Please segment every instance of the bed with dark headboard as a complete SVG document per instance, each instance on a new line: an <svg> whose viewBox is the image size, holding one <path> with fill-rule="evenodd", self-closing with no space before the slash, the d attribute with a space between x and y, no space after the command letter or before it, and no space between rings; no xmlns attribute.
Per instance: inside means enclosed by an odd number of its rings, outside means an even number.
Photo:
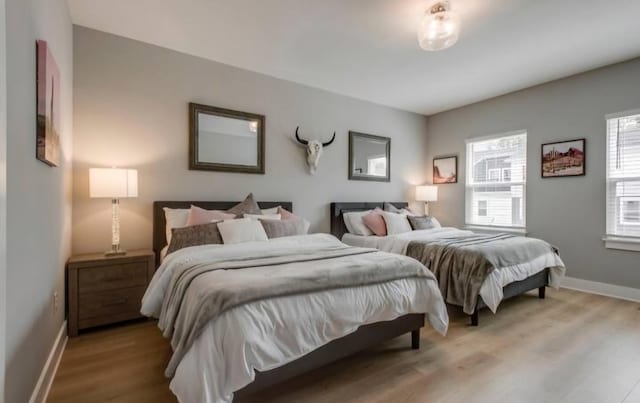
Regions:
<svg viewBox="0 0 640 403"><path fill-rule="evenodd" d="M350 355L407 333L411 333L411 345L412 349L418 349L420 344L420 330L425 324L425 314L408 314L392 320L368 324L360 327L354 332L346 336L332 341L304 356L285 365L268 371L256 373L255 381L251 383L244 388L234 393L235 397L250 395L265 388ZM165 230L166 222L163 208L188 208L192 205L211 210L227 210L240 202L196 201L155 201L153 205L153 246L158 262L160 253L166 244L166 237ZM292 202L284 201L274 201L272 202L258 202L260 209L266 209L281 206L289 211L293 212Z"/></svg>
<svg viewBox="0 0 640 403"><path fill-rule="evenodd" d="M228 210L240 202L210 201L157 201L153 203L153 248L156 258L156 267L160 263L160 254L162 250L167 244L165 228L166 224L164 209L165 207L173 209L189 209L191 205L210 210ZM288 211L293 212L293 204L289 201L272 201L267 202L258 202L260 209L267 209L281 206Z"/></svg>
<svg viewBox="0 0 640 403"><path fill-rule="evenodd" d="M348 232L343 219L343 213L352 212L372 210L378 207L382 210L384 202L334 202L330 204L330 232L340 240L344 234ZM408 202L387 202L399 209L408 207Z"/></svg>
<svg viewBox="0 0 640 403"><path fill-rule="evenodd" d="M344 223L343 214L349 212L360 211L364 211L383 207L383 202L334 202L330 204L330 215L331 219L330 226L330 233L340 239L348 231ZM521 281L517 281L509 284L503 288L504 300L538 288L539 298L544 299L545 295L546 287L549 283L549 270L548 268ZM479 310L487 306L480 296L478 299L475 312L470 316L471 324L477 326L479 322ZM409 204L406 202L388 202L398 208L406 208Z"/></svg>

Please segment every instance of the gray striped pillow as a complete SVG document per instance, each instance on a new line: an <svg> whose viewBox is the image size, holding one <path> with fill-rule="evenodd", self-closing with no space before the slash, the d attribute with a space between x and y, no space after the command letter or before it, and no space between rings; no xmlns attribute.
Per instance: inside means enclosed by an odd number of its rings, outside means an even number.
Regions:
<svg viewBox="0 0 640 403"><path fill-rule="evenodd" d="M269 239L306 234L306 225L303 219L297 218L293 218L285 220L277 220L259 219Z"/></svg>
<svg viewBox="0 0 640 403"><path fill-rule="evenodd" d="M173 252L186 247L210 244L222 244L223 242L221 235L218 228L218 224L214 222L215 223L209 223L172 229L172 237L167 251L167 255Z"/></svg>

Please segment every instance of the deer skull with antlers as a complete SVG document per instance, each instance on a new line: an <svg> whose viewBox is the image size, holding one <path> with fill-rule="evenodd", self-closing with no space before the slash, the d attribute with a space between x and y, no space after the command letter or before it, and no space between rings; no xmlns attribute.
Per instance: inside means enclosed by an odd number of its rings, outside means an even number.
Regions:
<svg viewBox="0 0 640 403"><path fill-rule="evenodd" d="M310 174L315 175L319 162L321 156L323 151L323 148L329 146L335 139L336 134L334 131L332 138L328 142L324 143L317 140L307 140L301 139L298 133L299 126L297 127L295 132L296 140L300 143L306 147L307 155L307 162L309 166Z"/></svg>

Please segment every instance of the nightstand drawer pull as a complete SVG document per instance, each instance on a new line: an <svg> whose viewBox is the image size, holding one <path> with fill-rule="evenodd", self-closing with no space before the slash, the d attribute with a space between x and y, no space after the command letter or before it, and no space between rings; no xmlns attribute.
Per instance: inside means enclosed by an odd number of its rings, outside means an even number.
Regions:
<svg viewBox="0 0 640 403"><path fill-rule="evenodd" d="M101 306L106 307L120 305L124 304L128 302L128 299L126 298L121 298L123 299L114 300L104 304Z"/></svg>

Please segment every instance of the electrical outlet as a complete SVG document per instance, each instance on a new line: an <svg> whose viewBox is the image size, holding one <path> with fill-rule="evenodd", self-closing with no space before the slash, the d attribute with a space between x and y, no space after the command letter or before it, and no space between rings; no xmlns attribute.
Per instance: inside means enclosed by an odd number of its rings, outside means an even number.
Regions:
<svg viewBox="0 0 640 403"><path fill-rule="evenodd" d="M55 314L58 310L59 306L59 296L57 291L54 291L53 296L53 310Z"/></svg>

